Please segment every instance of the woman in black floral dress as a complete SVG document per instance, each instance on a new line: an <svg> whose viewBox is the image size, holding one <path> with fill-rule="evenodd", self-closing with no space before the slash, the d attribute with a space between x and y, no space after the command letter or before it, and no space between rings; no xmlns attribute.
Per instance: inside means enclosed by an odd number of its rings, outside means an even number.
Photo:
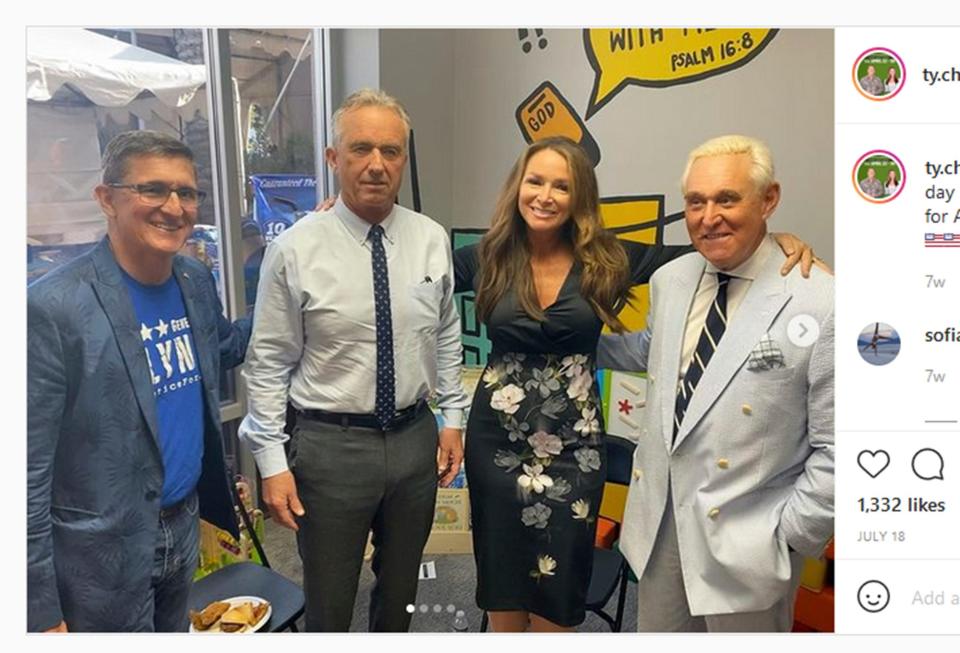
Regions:
<svg viewBox="0 0 960 653"><path fill-rule="evenodd" d="M687 247L657 247L619 241L601 227L596 179L586 153L568 139L552 138L531 145L515 165L504 187L492 225L480 245L455 251L457 291L477 289L477 309L494 347L474 399L467 428L466 456L478 577L477 603L490 613L493 630L553 630L572 627L583 622L585 598L590 578L597 512L606 475L600 403L595 382L595 351L603 323L622 331L616 313L627 299L630 286L646 282L656 267L691 248Z"/></svg>
<svg viewBox="0 0 960 653"><path fill-rule="evenodd" d="M477 314L486 325L493 347L472 404L467 428L466 456L478 581L477 604L489 613L494 631L568 630L584 621L586 593L591 575L597 515L606 474L601 407L595 381L595 350L604 323L617 332L624 328L616 315L629 298L631 286L646 283L656 268L693 248L660 246L618 240L601 226L596 176L588 157L579 146L564 138L549 138L530 145L515 164L500 195L491 227L479 245L455 250L456 291L476 290ZM790 235L776 237L793 267L803 252L804 268L808 272L812 250Z"/></svg>

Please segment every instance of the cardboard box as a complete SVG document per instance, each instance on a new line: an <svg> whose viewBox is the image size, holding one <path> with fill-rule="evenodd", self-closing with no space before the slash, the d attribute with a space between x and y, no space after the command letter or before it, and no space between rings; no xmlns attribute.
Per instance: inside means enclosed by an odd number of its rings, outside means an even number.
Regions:
<svg viewBox="0 0 960 653"><path fill-rule="evenodd" d="M442 531L432 531L424 549L424 554L469 554L473 552L472 533L469 531L464 532Z"/></svg>
<svg viewBox="0 0 960 653"><path fill-rule="evenodd" d="M472 553L472 536L470 530L469 489L438 488L433 526L424 553Z"/></svg>

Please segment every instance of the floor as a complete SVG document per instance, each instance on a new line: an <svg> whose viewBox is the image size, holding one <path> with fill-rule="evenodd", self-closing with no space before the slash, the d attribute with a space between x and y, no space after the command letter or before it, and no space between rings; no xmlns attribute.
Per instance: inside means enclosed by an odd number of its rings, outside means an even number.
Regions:
<svg viewBox="0 0 960 653"><path fill-rule="evenodd" d="M411 623L410 632L451 632L456 610L464 610L470 631L479 631L482 613L474 602L475 580L475 569L472 555L424 555L423 562L434 562L437 578L423 579L419 583L414 616ZM302 585L302 569L293 532L276 525L271 519L265 522L265 536L264 547L273 569ZM366 632L368 624L369 595L374 579L369 563L365 563L361 572L351 632ZM636 584L628 583L623 629L626 633L636 631ZM586 620L577 630L581 632L610 632L607 624L594 614L588 613ZM615 594L610 600L608 612L615 613L617 599Z"/></svg>

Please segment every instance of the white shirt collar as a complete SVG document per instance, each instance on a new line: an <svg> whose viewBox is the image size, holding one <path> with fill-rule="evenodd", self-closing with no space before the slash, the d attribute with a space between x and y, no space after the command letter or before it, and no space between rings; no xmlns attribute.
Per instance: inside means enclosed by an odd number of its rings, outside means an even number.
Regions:
<svg viewBox="0 0 960 653"><path fill-rule="evenodd" d="M332 210L351 234L361 245L367 241L369 232L372 224L359 216L349 209L339 196ZM389 215L378 224L383 228L385 237L391 244L395 243L396 232L394 225L397 212L397 205L394 205Z"/></svg>
<svg viewBox="0 0 960 653"><path fill-rule="evenodd" d="M778 247L770 234L766 234L759 245L749 257L742 263L734 269L726 271L720 270L707 260L705 271L706 273L715 274L722 272L736 278L755 280L768 258Z"/></svg>

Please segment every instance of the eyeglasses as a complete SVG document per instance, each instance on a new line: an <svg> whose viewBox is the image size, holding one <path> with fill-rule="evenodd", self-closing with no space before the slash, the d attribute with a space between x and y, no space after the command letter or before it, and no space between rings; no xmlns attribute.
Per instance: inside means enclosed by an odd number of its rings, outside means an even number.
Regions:
<svg viewBox="0 0 960 653"><path fill-rule="evenodd" d="M190 187L183 187L175 188L163 183L131 184L108 183L107 186L114 188L125 188L137 193L141 202L151 207L159 207L166 204L172 192L176 194L182 207L190 210L195 209L202 204L206 196L206 192Z"/></svg>

